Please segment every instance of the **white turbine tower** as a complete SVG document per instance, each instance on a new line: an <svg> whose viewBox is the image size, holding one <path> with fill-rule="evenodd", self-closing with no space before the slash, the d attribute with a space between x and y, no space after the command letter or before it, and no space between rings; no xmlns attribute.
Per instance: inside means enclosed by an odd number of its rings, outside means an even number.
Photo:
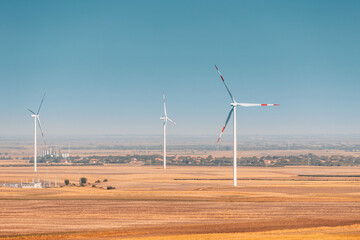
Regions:
<svg viewBox="0 0 360 240"><path fill-rule="evenodd" d="M215 64L215 67L219 74L231 98L232 102L230 104L232 107L228 115L224 126L217 141L218 142L219 142L221 137L232 114L233 112L233 122L234 120L233 127L234 127L233 132L233 142L234 146L233 159L234 157L233 164L233 185L237 187L237 146L236 131L237 133L236 126L236 108L237 106L246 107L267 106L279 106L279 104L267 104L247 103L237 103L228 88L225 82L223 77L220 72L217 66Z"/></svg>
<svg viewBox="0 0 360 240"><path fill-rule="evenodd" d="M41 124L39 116L39 113L42 106L45 95L46 94L44 94L39 107L37 113L29 109L28 110L33 114L30 116L34 118L34 170L36 173L37 169L37 130L37 123L38 123L42 136L42 138L46 146L46 143L43 131L42 130Z"/></svg>
<svg viewBox="0 0 360 240"><path fill-rule="evenodd" d="M163 141L164 151L163 156L164 160L163 161L164 165L164 169L166 169L166 130L167 122L168 120L174 124L175 125L177 124L167 116L166 106L165 99L165 94L163 94L164 110L164 117L160 117L160 119L164 121L163 124Z"/></svg>

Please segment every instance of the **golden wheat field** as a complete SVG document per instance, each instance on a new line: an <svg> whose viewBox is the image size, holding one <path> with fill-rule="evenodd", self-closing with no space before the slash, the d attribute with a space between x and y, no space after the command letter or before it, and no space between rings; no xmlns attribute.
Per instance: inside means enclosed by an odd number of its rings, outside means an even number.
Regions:
<svg viewBox="0 0 360 240"><path fill-rule="evenodd" d="M238 168L238 187L232 187L232 167L217 167L170 166L165 170L158 166L122 165L107 165L105 166L63 166L39 167L37 175L31 167L4 167L0 169L0 182L24 182L40 178L59 182L59 187L36 189L25 189L0 187L0 238L9 239L188 239L349 239L360 239L360 178L352 176L360 172L360 167L326 167ZM338 177L304 177L297 175L338 175ZM88 182L84 187L77 186L81 177L87 178ZM64 186L64 179L69 179L71 186ZM115 188L108 191L108 185Z"/></svg>

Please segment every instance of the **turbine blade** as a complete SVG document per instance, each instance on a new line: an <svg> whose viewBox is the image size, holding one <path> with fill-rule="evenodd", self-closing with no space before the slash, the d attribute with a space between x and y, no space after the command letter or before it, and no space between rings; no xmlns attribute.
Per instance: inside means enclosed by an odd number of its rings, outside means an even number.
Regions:
<svg viewBox="0 0 360 240"><path fill-rule="evenodd" d="M218 72L218 73L220 76L229 94L233 102L236 102L231 93L229 90L229 89L226 84L223 77L220 72L217 66L215 64L215 67Z"/></svg>
<svg viewBox="0 0 360 240"><path fill-rule="evenodd" d="M266 104L250 103L237 103L236 105L244 107L250 107L265 106L279 106L279 104Z"/></svg>
<svg viewBox="0 0 360 240"><path fill-rule="evenodd" d="M31 111L33 110L27 109L29 111L33 114L36 115L35 112Z"/></svg>
<svg viewBox="0 0 360 240"><path fill-rule="evenodd" d="M217 141L218 144L219 142L221 137L228 123L233 112L234 108L232 108L229 113L226 120L224 127L223 127L221 132Z"/></svg>
<svg viewBox="0 0 360 240"><path fill-rule="evenodd" d="M46 93L44 93L43 97L40 104L39 108L36 115L38 115L42 106L44 99Z"/></svg>
<svg viewBox="0 0 360 240"><path fill-rule="evenodd" d="M42 129L41 124L39 117L37 117L38 126L39 126L42 136L43 142L44 140L45 145L47 145L44 134Z"/></svg>
<svg viewBox="0 0 360 240"><path fill-rule="evenodd" d="M177 124L172 120L169 118L167 119L174 124L175 125Z"/></svg>
<svg viewBox="0 0 360 240"><path fill-rule="evenodd" d="M165 95L163 92L163 96L164 108L164 112L166 118L167 116L166 106L165 99Z"/></svg>

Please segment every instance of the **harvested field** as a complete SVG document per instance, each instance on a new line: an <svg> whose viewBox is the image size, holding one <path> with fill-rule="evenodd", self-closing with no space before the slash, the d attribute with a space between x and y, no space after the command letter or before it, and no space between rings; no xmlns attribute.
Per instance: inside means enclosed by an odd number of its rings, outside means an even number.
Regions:
<svg viewBox="0 0 360 240"><path fill-rule="evenodd" d="M9 167L0 169L0 182L18 181L22 179L42 178L57 179L63 185L65 179L77 184L80 177L86 177L91 184L84 187L74 186L40 189L0 188L0 219L1 225L0 238L13 239L206 239L281 239L360 239L360 179L356 176L359 172L360 168L348 167L295 167L273 168L238 168L239 187L232 187L232 167L171 167L165 170L158 166L107 165L109 166L59 167L39 168L39 172L35 175L30 167ZM116 188L107 191L106 186L112 186Z"/></svg>

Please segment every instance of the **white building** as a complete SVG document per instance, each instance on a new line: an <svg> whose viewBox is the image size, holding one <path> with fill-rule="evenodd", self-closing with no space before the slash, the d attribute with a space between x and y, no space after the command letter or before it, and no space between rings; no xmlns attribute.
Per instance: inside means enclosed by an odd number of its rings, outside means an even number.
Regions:
<svg viewBox="0 0 360 240"><path fill-rule="evenodd" d="M41 182L37 182L33 183L22 183L21 188L42 188L42 186Z"/></svg>

